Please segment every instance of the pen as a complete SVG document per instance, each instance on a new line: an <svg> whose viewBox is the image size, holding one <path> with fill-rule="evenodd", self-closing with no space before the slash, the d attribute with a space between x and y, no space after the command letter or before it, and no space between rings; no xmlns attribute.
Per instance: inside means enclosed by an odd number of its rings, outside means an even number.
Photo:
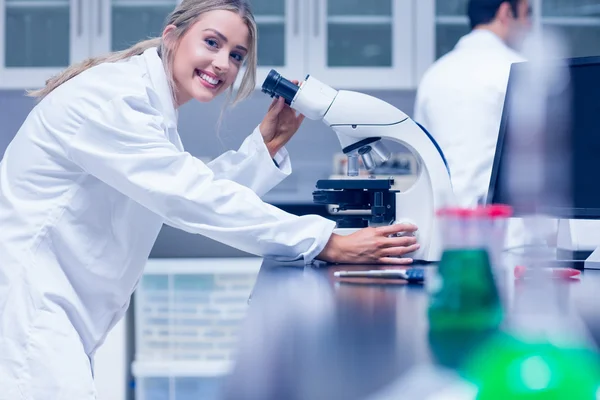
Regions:
<svg viewBox="0 0 600 400"><path fill-rule="evenodd" d="M406 279L407 277L406 270L368 270L366 271L338 271L334 272L334 276L339 277L374 277L391 278L395 278Z"/></svg>
<svg viewBox="0 0 600 400"><path fill-rule="evenodd" d="M424 282L424 270L420 268L412 268L407 270L403 269L365 270L367 271L338 271L334 272L334 276L340 278L377 278L398 279L402 279L411 282Z"/></svg>

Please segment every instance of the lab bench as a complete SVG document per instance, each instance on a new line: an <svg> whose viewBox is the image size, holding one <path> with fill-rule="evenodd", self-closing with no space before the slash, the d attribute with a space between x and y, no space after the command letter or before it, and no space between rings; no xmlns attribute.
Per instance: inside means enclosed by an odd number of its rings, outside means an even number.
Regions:
<svg viewBox="0 0 600 400"><path fill-rule="evenodd" d="M341 281L334 276L334 271L374 269L374 266L317 264L305 267L299 264L286 264L264 261L252 297L235 367L224 383L221 400L276 400L283 399L306 400L390 400L428 398L472 398L468 397L436 397L435 385L457 387L451 376L433 368L439 361L429 332L427 314L429 299L426 286L410 285L400 280ZM600 300L600 270L584 270L579 279L556 281L559 302L557 311L561 316L573 310L579 314L592 345L600 345L600 311L597 306ZM522 285L511 276L505 282L502 292L509 309L522 292ZM465 355L478 341L470 342L463 336L455 338ZM550 299L537 299L543 303ZM423 381L427 377L436 379ZM431 265L424 268L437 268Z"/></svg>
<svg viewBox="0 0 600 400"><path fill-rule="evenodd" d="M428 341L426 312L429 296L422 285L407 285L399 281L341 282L334 277L334 271L349 269L372 269L372 266L289 263L282 263L250 257L224 259L151 259L135 297L136 356L132 367L136 389L136 400L184 400L201 398L205 400L286 399L305 400L368 399L399 381L416 367L432 365L432 352ZM595 305L600 301L600 271L585 270L580 280L560 285L561 298L572 303L580 313L595 343L600 343L600 312Z"/></svg>

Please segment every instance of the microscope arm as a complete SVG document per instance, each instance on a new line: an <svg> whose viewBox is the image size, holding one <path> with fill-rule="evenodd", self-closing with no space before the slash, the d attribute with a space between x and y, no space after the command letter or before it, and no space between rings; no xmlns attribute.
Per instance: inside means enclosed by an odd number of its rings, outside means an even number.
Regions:
<svg viewBox="0 0 600 400"><path fill-rule="evenodd" d="M343 151L347 154L359 148L363 142L372 143L379 139L388 139L400 142L416 155L424 157L423 162L428 165L441 163L429 159L428 154L432 153L432 158L442 160L443 168L447 173L447 167L441 151L431 136L413 121L402 111L390 104L378 98L359 92L343 90L338 91L309 76L301 85L290 102L292 107L312 120L322 120L328 126L335 131Z"/></svg>
<svg viewBox="0 0 600 400"><path fill-rule="evenodd" d="M288 104L311 120L321 120L335 132L345 155L361 154L367 168L375 166L372 153L385 161L384 147L381 139L399 142L414 155L417 161L418 168L416 182L406 190L395 194L394 223L409 222L417 225L421 248L412 255L415 260L439 261L442 247L439 224L436 219L436 210L453 203L453 193L448 169L443 154L431 136L404 113L389 103L369 95L352 91L336 90L309 76L299 87L282 78L273 70L263 85L263 91L272 95L279 95L285 98Z"/></svg>

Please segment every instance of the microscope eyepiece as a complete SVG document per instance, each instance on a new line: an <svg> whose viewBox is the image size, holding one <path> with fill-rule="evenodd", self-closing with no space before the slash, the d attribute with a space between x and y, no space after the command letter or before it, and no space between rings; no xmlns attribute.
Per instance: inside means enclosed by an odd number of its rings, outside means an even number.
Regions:
<svg viewBox="0 0 600 400"><path fill-rule="evenodd" d="M289 106L296 95L299 87L290 81L284 78L276 71L273 68L269 73L262 85L262 92L266 93L272 97L279 96L284 98L286 102Z"/></svg>

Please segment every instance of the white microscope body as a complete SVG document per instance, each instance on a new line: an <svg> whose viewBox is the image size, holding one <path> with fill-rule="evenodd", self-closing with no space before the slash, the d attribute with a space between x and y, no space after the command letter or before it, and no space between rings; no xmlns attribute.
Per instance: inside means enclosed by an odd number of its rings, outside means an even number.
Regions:
<svg viewBox="0 0 600 400"><path fill-rule="evenodd" d="M358 154L362 157L366 168L375 166L377 157L380 161L385 161L386 157L381 147L381 138L398 142L412 152L417 159L418 176L414 184L406 191L396 192L394 223L410 222L418 226L417 237L420 249L406 256L418 260L433 262L439 261L443 250L439 225L436 216L436 210L455 202L449 172L441 153L426 132L403 112L383 100L358 92L334 89L309 76L301 84L292 98L292 93L288 94L288 104L311 120L321 120L335 132L345 154L351 157ZM335 231L341 234L348 234L359 229L345 229Z"/></svg>

